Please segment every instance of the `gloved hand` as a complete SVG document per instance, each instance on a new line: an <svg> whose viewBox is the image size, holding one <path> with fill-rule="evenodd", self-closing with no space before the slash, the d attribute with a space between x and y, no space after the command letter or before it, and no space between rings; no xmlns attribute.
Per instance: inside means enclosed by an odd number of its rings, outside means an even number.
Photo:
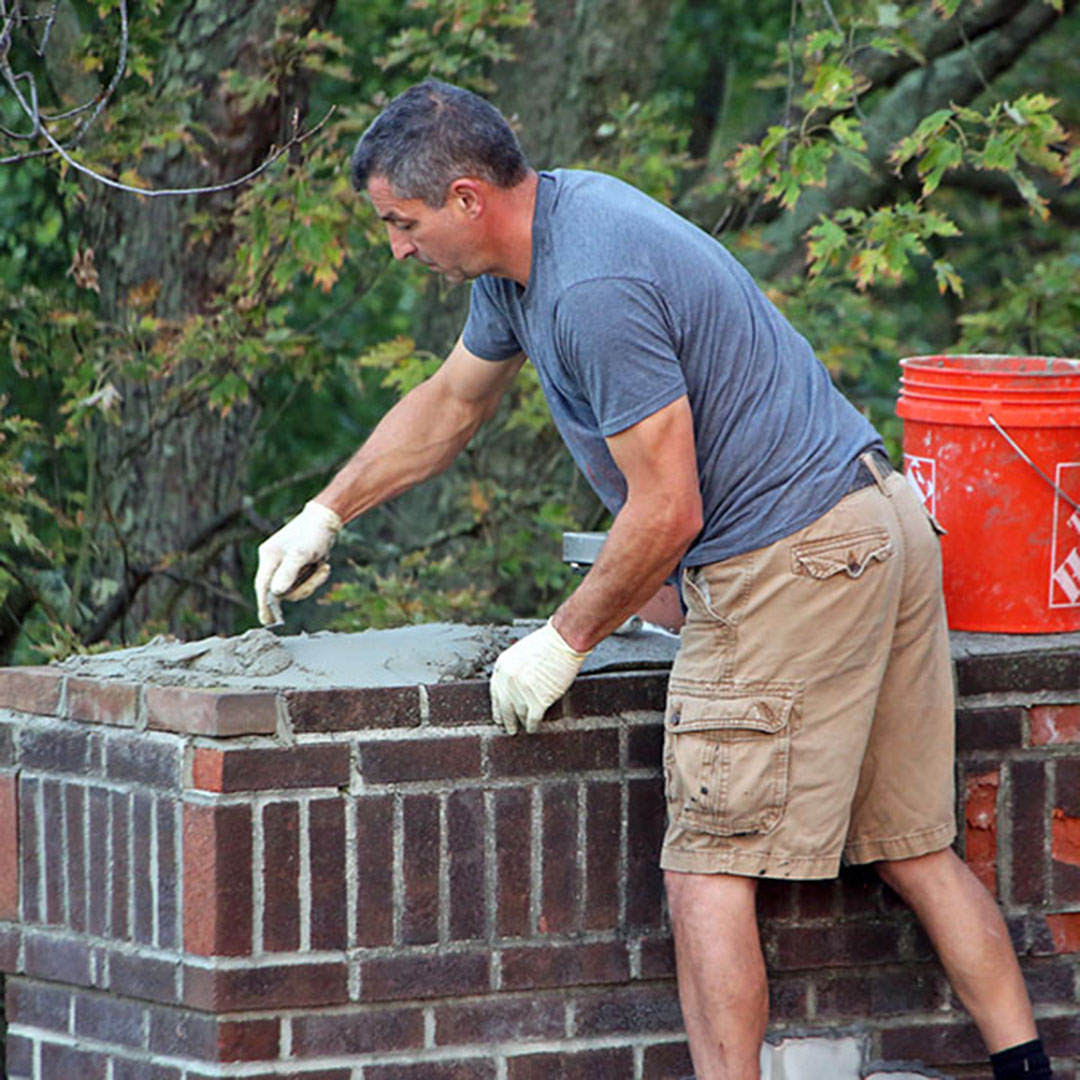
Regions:
<svg viewBox="0 0 1080 1080"><path fill-rule="evenodd" d="M511 734L516 734L520 721L528 734L536 731L547 709L567 691L588 655L570 647L549 620L545 625L521 639L503 651L495 663L490 685L493 718Z"/></svg>
<svg viewBox="0 0 1080 1080"><path fill-rule="evenodd" d="M280 599L293 601L306 598L325 582L331 570L327 557L342 526L342 520L332 509L310 500L299 514L261 544L258 550L259 560L255 583L259 620L262 625L273 625L282 622ZM315 568L305 576L304 571L310 567Z"/></svg>

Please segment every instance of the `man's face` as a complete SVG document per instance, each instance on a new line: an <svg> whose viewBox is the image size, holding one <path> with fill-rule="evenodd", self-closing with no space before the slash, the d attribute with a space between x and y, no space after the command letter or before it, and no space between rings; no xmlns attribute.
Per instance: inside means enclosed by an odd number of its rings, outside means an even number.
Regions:
<svg viewBox="0 0 1080 1080"><path fill-rule="evenodd" d="M476 265L475 236L471 221L459 197L451 190L443 206L435 210L420 199L403 199L396 197L385 177L377 176L370 179L367 190L370 199L381 219L385 222L393 255L398 259L414 258L453 283L458 283L477 276L483 271Z"/></svg>

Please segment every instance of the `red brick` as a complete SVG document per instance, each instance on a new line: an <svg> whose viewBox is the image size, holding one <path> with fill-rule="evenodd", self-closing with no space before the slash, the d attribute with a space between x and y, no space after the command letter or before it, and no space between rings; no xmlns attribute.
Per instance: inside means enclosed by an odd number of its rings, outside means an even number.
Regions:
<svg viewBox="0 0 1080 1080"><path fill-rule="evenodd" d="M1024 710L1019 708L974 709L962 708L956 712L956 742L958 754L964 755L976 752L1001 752L1022 747Z"/></svg>
<svg viewBox="0 0 1080 1080"><path fill-rule="evenodd" d="M437 796L417 795L403 798L403 824L402 841L407 857L404 861L404 898L401 923L402 940L408 944L434 943L438 938L438 924L440 895L439 872L440 843L439 802Z"/></svg>
<svg viewBox="0 0 1080 1080"><path fill-rule="evenodd" d="M0 972L12 972L18 970L19 964L18 957L21 940L21 932L16 926L8 926L0 928Z"/></svg>
<svg viewBox="0 0 1080 1080"><path fill-rule="evenodd" d="M144 1039L144 1018L146 1010L141 1004L120 999L107 994L75 994L74 1033L79 1036L129 1047L142 1047Z"/></svg>
<svg viewBox="0 0 1080 1080"><path fill-rule="evenodd" d="M275 733L277 725L277 701L274 694L266 692L215 691L164 686L146 688L147 721L150 728L180 733L221 737Z"/></svg>
<svg viewBox="0 0 1080 1080"><path fill-rule="evenodd" d="M607 989L577 998L575 1008L575 1034L584 1037L591 1036L666 1032L683 1033L683 1023L677 990L673 982L654 986L635 985L625 988Z"/></svg>
<svg viewBox="0 0 1080 1080"><path fill-rule="evenodd" d="M76 721L118 726L134 727L137 719L139 689L137 685L120 682L68 677L65 707L65 717Z"/></svg>
<svg viewBox="0 0 1080 1080"><path fill-rule="evenodd" d="M72 986L93 986L91 971L91 948L82 941L55 937L43 933L26 933L25 938L25 961L24 970L27 975Z"/></svg>
<svg viewBox="0 0 1080 1080"><path fill-rule="evenodd" d="M112 851L111 860L112 882L111 913L112 937L122 941L129 939L130 915L130 870L129 843L131 824L131 796L114 792L110 798Z"/></svg>
<svg viewBox="0 0 1080 1080"><path fill-rule="evenodd" d="M62 677L59 672L45 667L27 667L0 669L0 707L16 711L41 715L57 715L62 685Z"/></svg>
<svg viewBox="0 0 1080 1080"><path fill-rule="evenodd" d="M666 809L661 782L653 779L637 779L628 781L626 894L627 900L627 921L631 927L659 927L662 922L663 877L659 867L660 851L666 823Z"/></svg>
<svg viewBox="0 0 1080 1080"><path fill-rule="evenodd" d="M1015 761L1008 764L1009 788L1011 803L1010 840L1012 856L1010 883L1012 902L1022 904L1036 904L1046 900L1046 873L1048 844L1047 835L1047 777L1045 763L1038 761Z"/></svg>
<svg viewBox="0 0 1080 1080"><path fill-rule="evenodd" d="M218 1062L245 1062L274 1060L280 1055L280 1023L275 1019L248 1019L241 1021L221 1020L217 1025Z"/></svg>
<svg viewBox="0 0 1080 1080"><path fill-rule="evenodd" d="M799 921L810 921L818 919L834 919L839 904L840 884L834 881L803 881L796 884L795 891Z"/></svg>
<svg viewBox="0 0 1080 1080"><path fill-rule="evenodd" d="M493 777L522 777L575 774L592 770L611 770L619 765L618 732L612 729L595 730L543 731L527 738L493 734L489 742L490 767Z"/></svg>
<svg viewBox="0 0 1080 1080"><path fill-rule="evenodd" d="M507 1059L507 1080L587 1080L624 1080L634 1074L633 1051L630 1047L593 1050L580 1050L571 1052L526 1054Z"/></svg>
<svg viewBox="0 0 1080 1080"><path fill-rule="evenodd" d="M105 740L105 771L108 779L122 783L176 790L180 785L182 758L182 743L175 738L144 733L133 734L109 732Z"/></svg>
<svg viewBox="0 0 1080 1080"><path fill-rule="evenodd" d="M37 983L23 978L8 976L4 1001L4 1011L7 1022L65 1034L69 1028L70 1007L72 998L71 991L58 986Z"/></svg>
<svg viewBox="0 0 1080 1080"><path fill-rule="evenodd" d="M947 999L947 988L936 965L923 968L907 965L900 970L852 974L833 972L817 982L817 1012L823 1018L859 1020L901 1014L934 1012L943 1008Z"/></svg>
<svg viewBox="0 0 1080 1080"><path fill-rule="evenodd" d="M216 1013L317 1007L344 1004L348 999L347 970L344 963L314 963L250 967L222 970L186 966L183 975L183 1003L193 1008Z"/></svg>
<svg viewBox="0 0 1080 1080"><path fill-rule="evenodd" d="M114 1058L113 1065L113 1080L181 1080L181 1074L179 1070L168 1066L154 1065L144 1061Z"/></svg>
<svg viewBox="0 0 1080 1080"><path fill-rule="evenodd" d="M774 965L778 970L817 967L856 966L894 962L901 958L902 925L897 919L814 927L812 932L802 927L781 925L774 927L775 953Z"/></svg>
<svg viewBox="0 0 1080 1080"><path fill-rule="evenodd" d="M507 948L501 952L503 986L508 989L524 989L626 982L629 978L629 964L626 949L622 942L614 941L579 945L548 945L537 947Z"/></svg>
<svg viewBox="0 0 1080 1080"><path fill-rule="evenodd" d="M1053 860L1075 866L1080 866L1080 818L1067 815L1059 808L1055 808L1052 814L1051 833L1051 851Z"/></svg>
<svg viewBox="0 0 1080 1080"><path fill-rule="evenodd" d="M1000 770L995 770L967 776L965 783L965 860L976 876L993 896L997 894L997 800L1000 781Z"/></svg>
<svg viewBox="0 0 1080 1080"><path fill-rule="evenodd" d="M667 691L667 672L643 673L621 673L587 675L577 679L560 703L560 715L565 718L616 716L624 712L643 711L664 712Z"/></svg>
<svg viewBox="0 0 1080 1080"><path fill-rule="evenodd" d="M95 772L96 747L100 742L100 735L93 730L60 723L51 723L43 726L26 726L21 730L19 760L23 770L71 775L83 778Z"/></svg>
<svg viewBox="0 0 1080 1080"><path fill-rule="evenodd" d="M361 962L361 998L365 1001L383 1001L462 996L486 992L490 987L489 957L486 952L469 951L460 953L420 952L366 960Z"/></svg>
<svg viewBox="0 0 1080 1080"><path fill-rule="evenodd" d="M33 1058L34 1054L34 1041L27 1037L9 1032L5 1035L4 1046L6 1053L6 1076L13 1080L29 1080L34 1070Z"/></svg>
<svg viewBox="0 0 1080 1080"><path fill-rule="evenodd" d="M440 726L459 726L488 724L492 722L489 682L485 679L441 684L433 684L427 688L429 711L429 724Z"/></svg>
<svg viewBox="0 0 1080 1080"><path fill-rule="evenodd" d="M640 978L647 979L673 978L675 974L675 958L673 941L669 934L659 937L650 937L642 940L640 946Z"/></svg>
<svg viewBox="0 0 1080 1080"><path fill-rule="evenodd" d="M662 768L663 727L660 722L650 724L641 724L631 727L628 733L628 765L629 769L650 768L658 771Z"/></svg>
<svg viewBox="0 0 1080 1080"><path fill-rule="evenodd" d="M652 1045L645 1048L642 1074L643 1080L673 1080L671 1078L690 1077L693 1069L688 1046L684 1039L676 1042Z"/></svg>
<svg viewBox="0 0 1080 1080"><path fill-rule="evenodd" d="M46 779L42 784L43 815L40 840L45 858L45 921L54 925L63 925L66 921L66 888L63 844L55 842L63 836L64 822L63 795L63 784Z"/></svg>
<svg viewBox="0 0 1080 1080"><path fill-rule="evenodd" d="M162 1004L176 1004L179 1000L178 983L179 961L113 951L108 954L108 989L114 994Z"/></svg>
<svg viewBox="0 0 1080 1080"><path fill-rule="evenodd" d="M541 906L538 925L539 933L561 933L579 929L578 899L581 894L577 863L578 812L577 799L577 784L547 785L543 790L542 819L542 877Z"/></svg>
<svg viewBox="0 0 1080 1080"><path fill-rule="evenodd" d="M152 820L153 800L145 791L136 791L132 797L131 825L132 831L132 874L136 886L133 890L132 925L132 937L135 942L146 945L153 945L154 913L154 894L149 884L155 874L152 859ZM193 913L195 917L202 917L202 911Z"/></svg>
<svg viewBox="0 0 1080 1080"><path fill-rule="evenodd" d="M68 927L82 933L86 928L87 900L87 871L85 843L85 822L86 806L85 789L78 785L65 785L65 833L67 855Z"/></svg>
<svg viewBox="0 0 1080 1080"><path fill-rule="evenodd" d="M1055 769L1054 804L1070 817L1080 817L1080 755L1057 760Z"/></svg>
<svg viewBox="0 0 1080 1080"><path fill-rule="evenodd" d="M107 1058L103 1053L81 1050L74 1047L56 1045L46 1042L41 1045L41 1062L42 1076L53 1078L69 1077L81 1080L106 1080Z"/></svg>
<svg viewBox="0 0 1080 1080"><path fill-rule="evenodd" d="M350 750L346 744L334 744L253 748L227 748L200 746L194 749L192 766L193 788L218 792L226 792L347 787L350 777Z"/></svg>
<svg viewBox="0 0 1080 1080"><path fill-rule="evenodd" d="M344 800L340 798L313 800L309 806L310 853L311 945L316 950L344 949L347 944L347 919Z"/></svg>
<svg viewBox="0 0 1080 1080"><path fill-rule="evenodd" d="M294 802L275 802L263 808L264 918L263 947L270 952L295 951L300 946L299 853L299 805Z"/></svg>
<svg viewBox="0 0 1080 1080"><path fill-rule="evenodd" d="M763 922L780 920L794 917L796 910L798 883L774 879L764 879L759 882L757 892L757 910L759 921Z"/></svg>
<svg viewBox="0 0 1080 1080"><path fill-rule="evenodd" d="M450 780L479 777L481 773L481 744L477 738L443 738L382 741L363 744L361 751L361 771L364 781L371 784Z"/></svg>
<svg viewBox="0 0 1080 1080"><path fill-rule="evenodd" d="M586 852L583 922L586 929L604 929L618 927L619 905L622 818L621 807L621 791L619 783L590 783L585 788Z"/></svg>
<svg viewBox="0 0 1080 1080"><path fill-rule="evenodd" d="M19 916L19 891L20 885L19 862L18 825L19 816L17 775L13 772L1 772L0 777L0 920L17 920Z"/></svg>
<svg viewBox="0 0 1080 1080"><path fill-rule="evenodd" d="M104 788L92 787L87 790L87 811L89 819L89 845L87 853L88 865L91 869L87 902L87 931L97 937L106 936L108 931L107 914L107 904L108 874L100 871L109 864L108 848L109 834L109 794Z"/></svg>
<svg viewBox="0 0 1080 1080"><path fill-rule="evenodd" d="M252 947L253 897L252 880L252 832L251 811L248 806L208 806L185 803L183 813L183 881L184 943L187 951L204 956L236 956L249 954Z"/></svg>
<svg viewBox="0 0 1080 1080"><path fill-rule="evenodd" d="M1080 705L1046 705L1034 706L1028 710L1030 725L1030 741L1033 746L1057 745L1080 742Z"/></svg>
<svg viewBox="0 0 1080 1080"><path fill-rule="evenodd" d="M422 1048L424 1044L424 1016L421 1008L368 1008L341 1013L299 1015L292 1019L292 1051L294 1056L301 1058L347 1056Z"/></svg>
<svg viewBox="0 0 1080 1080"><path fill-rule="evenodd" d="M1065 912L1061 913L1049 914L1044 918L1051 934L1055 950L1060 953L1075 953L1080 952L1080 912Z"/></svg>
<svg viewBox="0 0 1080 1080"><path fill-rule="evenodd" d="M375 946L391 944L393 937L393 858L394 812L393 799L389 796L364 796L356 799L354 803L356 819L357 893L357 944L361 946Z"/></svg>
<svg viewBox="0 0 1080 1080"><path fill-rule="evenodd" d="M213 1016L198 1013L188 1010L151 1008L149 1013L148 1047L153 1053L209 1061L218 1061L217 1023Z"/></svg>
<svg viewBox="0 0 1080 1080"><path fill-rule="evenodd" d="M298 732L325 732L393 728L407 728L419 726L421 720L419 691L417 687L341 688L326 690L299 690L286 692L284 696L291 726Z"/></svg>
<svg viewBox="0 0 1080 1080"><path fill-rule="evenodd" d="M462 941L478 939L484 936L486 925L485 886L485 818L483 793L477 789L450 793L446 801L448 900L448 927L450 941Z"/></svg>
<svg viewBox="0 0 1080 1080"><path fill-rule="evenodd" d="M178 891L182 872L178 864L177 852L181 818L181 804L170 798L159 798L156 803L157 847L157 927L155 944L162 948L175 948L179 942L179 928Z"/></svg>
<svg viewBox="0 0 1080 1080"><path fill-rule="evenodd" d="M1070 1014L1038 1018L1038 1025L1048 1053L1053 1058L1071 1059L1070 1065L1077 1065L1077 1055L1080 1055L1080 1019L1074 1009Z"/></svg>
<svg viewBox="0 0 1080 1080"><path fill-rule="evenodd" d="M532 805L531 792L523 787L496 790L494 810L496 855L496 886L495 914L497 935L509 937L526 936L531 930L530 915L532 824Z"/></svg>
<svg viewBox="0 0 1080 1080"><path fill-rule="evenodd" d="M555 1039L565 1034L566 1008L562 994L552 996L503 996L485 998L478 1001L437 1006L435 1010L435 1043L439 1046L473 1044L514 1043L529 1039Z"/></svg>
<svg viewBox="0 0 1080 1080"><path fill-rule="evenodd" d="M918 1024L880 1030L879 1035L882 1058L889 1060L921 1061L934 1066L969 1063L985 1064L985 1048L974 1024L965 1021Z"/></svg>
<svg viewBox="0 0 1080 1080"><path fill-rule="evenodd" d="M769 999L769 1015L771 1020L778 1023L784 1021L804 1022L809 1014L810 981L805 975L771 974L768 981Z"/></svg>
<svg viewBox="0 0 1080 1080"><path fill-rule="evenodd" d="M495 1064L487 1059L468 1059L450 1062L441 1061L377 1066L366 1066L364 1072L365 1080L495 1080Z"/></svg>

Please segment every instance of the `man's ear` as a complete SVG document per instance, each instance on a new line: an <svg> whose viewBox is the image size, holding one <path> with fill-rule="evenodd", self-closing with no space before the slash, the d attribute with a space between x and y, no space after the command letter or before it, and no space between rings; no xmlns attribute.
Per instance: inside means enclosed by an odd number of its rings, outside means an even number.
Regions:
<svg viewBox="0 0 1080 1080"><path fill-rule="evenodd" d="M486 208L487 194L484 183L474 178L468 177L461 177L451 183L448 194L448 200L461 212L471 219L476 220L482 216Z"/></svg>

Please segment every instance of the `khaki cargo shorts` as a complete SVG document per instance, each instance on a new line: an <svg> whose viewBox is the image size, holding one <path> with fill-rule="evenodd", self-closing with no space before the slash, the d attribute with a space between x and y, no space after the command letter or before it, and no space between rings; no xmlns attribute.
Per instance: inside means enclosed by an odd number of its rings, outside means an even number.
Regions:
<svg viewBox="0 0 1080 1080"><path fill-rule="evenodd" d="M842 861L857 863L908 858L940 850L954 840L954 693L943 602L939 542L913 491L901 475L877 471L878 480L850 494L813 524L770 546L685 573L682 587L688 611L671 677L665 719L664 760L668 823L660 862L664 870L806 879L835 877Z"/></svg>

